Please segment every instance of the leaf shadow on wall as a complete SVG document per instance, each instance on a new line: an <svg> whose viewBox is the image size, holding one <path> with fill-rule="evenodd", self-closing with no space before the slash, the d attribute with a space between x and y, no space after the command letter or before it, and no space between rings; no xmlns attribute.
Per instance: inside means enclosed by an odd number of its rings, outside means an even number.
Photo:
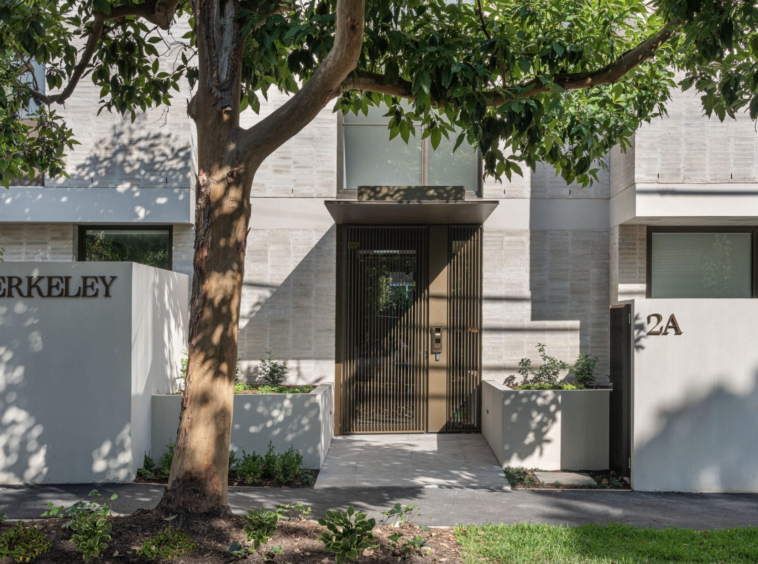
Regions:
<svg viewBox="0 0 758 564"><path fill-rule="evenodd" d="M257 377L257 361L266 357L266 351L270 349L275 359L288 361L289 372L287 383L316 383L333 380L335 351L336 239L336 226L332 225L324 234L282 230L261 231L251 230L248 236L248 258L240 318L239 343L240 377L253 382ZM269 282L280 272L288 273L280 284ZM298 254L298 248L309 249L303 254Z"/></svg>
<svg viewBox="0 0 758 564"><path fill-rule="evenodd" d="M658 429L651 438L636 446L633 460L635 487L664 491L691 491L695 492L726 491L758 492L758 433L758 370L749 389L729 389L722 384L705 391L693 389L689 401L684 400L675 408L658 410L656 422L648 422Z"/></svg>

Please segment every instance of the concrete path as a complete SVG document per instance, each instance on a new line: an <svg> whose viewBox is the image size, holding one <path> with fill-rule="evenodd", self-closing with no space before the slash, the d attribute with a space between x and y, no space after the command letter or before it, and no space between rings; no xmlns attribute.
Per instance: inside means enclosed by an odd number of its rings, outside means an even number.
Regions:
<svg viewBox="0 0 758 564"><path fill-rule="evenodd" d="M393 434L389 435L352 435L335 437L315 485L315 489L332 488L420 487L465 488L498 490L511 489L498 462L482 434Z"/></svg>
<svg viewBox="0 0 758 564"><path fill-rule="evenodd" d="M313 507L313 516L322 516L327 509L343 509L350 505L381 519L381 512L396 503L419 506L421 515L418 522L433 525L534 522L551 524L622 523L660 528L673 527L703 529L743 526L758 526L758 494L671 494L603 491L496 491L476 489L414 488L351 488L296 489L231 488L229 498L230 504L235 512L240 513L263 506L271 508L278 503L302 502ZM127 514L139 508L152 508L158 503L164 487L138 484L83 485L16 488L0 487L0 505L8 517L30 519L42 512L48 501L69 506L96 487L106 499L113 493L120 495L114 504L114 511Z"/></svg>

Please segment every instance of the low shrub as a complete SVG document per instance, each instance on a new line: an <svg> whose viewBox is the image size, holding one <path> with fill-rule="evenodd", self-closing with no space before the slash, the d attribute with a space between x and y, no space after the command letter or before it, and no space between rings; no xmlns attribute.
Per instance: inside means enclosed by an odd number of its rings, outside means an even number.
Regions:
<svg viewBox="0 0 758 564"><path fill-rule="evenodd" d="M10 558L16 562L27 562L31 561L37 557L48 552L52 549L52 543L43 532L32 526L28 526L24 522L20 522L0 537L0 558Z"/></svg>
<svg viewBox="0 0 758 564"><path fill-rule="evenodd" d="M301 476L302 470L303 456L292 445L286 452L279 457L278 469L279 471L279 479L284 483L290 483Z"/></svg>
<svg viewBox="0 0 758 564"><path fill-rule="evenodd" d="M137 477L142 480L148 481L157 480L166 480L169 478L174 456L174 452L175 446L172 439L170 440L166 450L159 459L158 465L146 452L143 459L143 464L141 468L137 470ZM230 463L231 461L231 453L230 455Z"/></svg>
<svg viewBox="0 0 758 564"><path fill-rule="evenodd" d="M550 383L532 384L526 383L518 385L512 386L512 389L519 390L576 390L585 389L584 386L576 385L564 382L557 382L555 383Z"/></svg>
<svg viewBox="0 0 758 564"><path fill-rule="evenodd" d="M270 480L281 480L281 457L275 453L272 442L269 442L268 449L263 458L264 465L263 466L263 477Z"/></svg>
<svg viewBox="0 0 758 564"><path fill-rule="evenodd" d="M342 564L348 558L354 559L365 549L374 548L375 537L372 531L376 524L375 518L367 519L367 515L363 512L355 512L354 507L349 506L347 512L335 511L327 511L325 517L318 519L318 523L328 529L318 537L324 545L326 550L335 554L336 564Z"/></svg>
<svg viewBox="0 0 758 564"><path fill-rule="evenodd" d="M298 386L271 385L251 384L240 382L235 383L235 394L302 394L312 392L316 387L308 385Z"/></svg>
<svg viewBox="0 0 758 564"><path fill-rule="evenodd" d="M592 387L595 383L595 376L594 374L595 368L599 360L599 356L589 355L581 352L574 366L570 367L570 371L580 386L585 387Z"/></svg>
<svg viewBox="0 0 758 564"><path fill-rule="evenodd" d="M154 537L143 542L142 547L136 551L137 555L153 559L174 559L182 556L195 550L197 546L193 539L179 529L170 527L165 530Z"/></svg>
<svg viewBox="0 0 758 564"><path fill-rule="evenodd" d="M264 461L263 457L255 453L248 454L242 448L242 457L237 463L234 469L235 475L238 479L250 484L256 484L262 479Z"/></svg>

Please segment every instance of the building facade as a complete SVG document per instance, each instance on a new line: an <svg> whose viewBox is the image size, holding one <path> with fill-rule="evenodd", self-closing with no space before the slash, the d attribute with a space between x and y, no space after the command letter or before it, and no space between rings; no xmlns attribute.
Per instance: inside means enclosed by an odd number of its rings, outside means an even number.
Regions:
<svg viewBox="0 0 758 564"><path fill-rule="evenodd" d="M443 144L436 152L415 138L407 145L389 140L380 112L361 117L336 115L329 107L263 164L254 181L239 335L240 375L255 379L259 360L268 353L288 363L290 384L336 382L335 409L355 409L347 370L374 365L391 383L405 354L424 354L419 381L427 397L442 394L441 423L422 422L414 431L453 430L464 405L451 405L451 385L434 388L434 330L440 327L446 347L470 351L468 359L453 361L454 350L442 350L444 364L457 366L474 390L482 379L500 382L517 371L523 357L539 364L538 345L544 344L549 355L572 364L581 352L597 356L597 383L607 384L621 357L615 357L610 314L614 306L630 305L630 345L626 369L648 396L635 366L649 366L644 340L652 329L648 315L661 314L664 332L674 311L657 312L655 300L680 300L683 308L712 304L716 317L723 299L750 301L758 295L755 229L758 224L758 133L747 115L723 122L703 117L698 97L678 91L669 105L669 116L642 127L625 153L614 149L594 186L583 188L566 184L545 165L503 184L481 178L477 153ZM0 193L0 237L5 261L81 261L106 256L147 263L191 276L194 235L193 127L183 108L190 90L178 94L171 109L140 114L135 122L105 112L96 117L98 92L85 82L61 112L82 144L68 156L69 179L44 179L41 186L14 186ZM687 393L651 406L630 390L626 417L638 424L673 408ZM447 300L435 315L434 241L442 238ZM740 393L754 394L758 355L745 352L740 361ZM419 205L404 207L393 186L448 186L448 193L408 197ZM258 115L246 111L242 125L250 126L287 101L285 96L272 92ZM455 314L454 286L469 283L471 304ZM629 465L663 429L647 429L647 438L632 441ZM707 390L729 382L729 370L713 366L713 377L700 383ZM354 317L395 317L395 321L360 329L349 312L357 307ZM378 353L368 341L349 341L361 332L393 350ZM468 243L474 246L456 275L451 266ZM473 431L479 427L479 401L465 417ZM415 311L412 306L424 292L429 292L428 311ZM407 257L428 248L430 262L422 264L417 253L411 267ZM451 342L455 322L469 341ZM413 314L423 321L420 336L414 336ZM671 378L686 391L688 373ZM334 423L337 434L346 416L343 411ZM758 488L743 479L737 489ZM750 460L757 456L754 441L749 444ZM364 187L384 187L379 196ZM704 352L684 347L684 356ZM392 331L406 326L408 338ZM418 251L407 242L418 236ZM471 231L456 235L463 224ZM371 294L385 290L391 298Z"/></svg>

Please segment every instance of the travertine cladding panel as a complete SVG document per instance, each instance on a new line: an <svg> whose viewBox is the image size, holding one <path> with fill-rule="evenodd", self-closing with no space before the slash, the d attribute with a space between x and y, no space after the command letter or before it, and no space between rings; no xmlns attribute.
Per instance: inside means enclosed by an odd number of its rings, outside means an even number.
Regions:
<svg viewBox="0 0 758 564"><path fill-rule="evenodd" d="M194 226L190 225L179 224L173 226L172 269L174 271L189 275L190 277L190 288L193 271L194 245Z"/></svg>
<svg viewBox="0 0 758 564"><path fill-rule="evenodd" d="M252 197L335 197L337 189L337 150L338 120L337 115L332 112L333 104L329 103L310 124L274 152L261 166L256 174L251 193ZM262 120L284 104L291 97L272 89L269 93L268 100L262 99L259 116L250 110L246 110L241 117L241 127L248 127Z"/></svg>
<svg viewBox="0 0 758 564"><path fill-rule="evenodd" d="M336 229L333 225L329 230L251 230L248 239L239 338L239 351L241 374L247 378L254 378L259 359L264 358L268 349L272 350L274 358L288 361L290 383L302 383L334 381L336 257Z"/></svg>
<svg viewBox="0 0 758 564"><path fill-rule="evenodd" d="M643 225L621 225L612 228L610 234L611 245L610 250L610 265L611 303L645 297L646 291L646 258L647 228Z"/></svg>
<svg viewBox="0 0 758 564"><path fill-rule="evenodd" d="M613 148L610 155L610 197L615 196L634 184L635 180L635 139L633 136L630 141L632 146L627 147L623 153L618 145Z"/></svg>
<svg viewBox="0 0 758 564"><path fill-rule="evenodd" d="M605 380L608 367L608 267L609 255L607 231L569 231L489 230L485 228L483 255L483 375L485 379L502 381L508 375L515 374L520 358L527 357L538 365L537 343L545 343L550 356L573 363L581 351L601 357L596 372L599 381Z"/></svg>
<svg viewBox="0 0 758 564"><path fill-rule="evenodd" d="M636 135L635 178L636 183L741 183L758 181L758 134L755 129L755 124L745 112L740 112L735 121L727 117L722 124L715 115L710 119L704 116L699 94L693 91L683 92L676 90L668 104L668 117L653 120L650 124L644 124Z"/></svg>
<svg viewBox="0 0 758 564"><path fill-rule="evenodd" d="M122 116L115 112L104 111L97 115L100 108L100 89L88 77L79 83L75 92L64 106L57 106L56 110L73 130L76 138L80 143L67 156L67 171L72 178L60 178L48 181L48 185L118 188L186 187L191 185L191 150L193 125L185 109L190 95L189 84L185 81L181 83L180 92L172 91L172 105L138 113L133 124L130 115ZM175 50L172 54L161 56L160 69L168 72L181 62ZM189 28L187 21L179 21L172 27L171 35L177 42Z"/></svg>
<svg viewBox="0 0 758 564"><path fill-rule="evenodd" d="M69 224L0 224L0 244L4 249L3 259L8 262L25 261L38 261L69 262L75 260L76 247L74 242L75 227Z"/></svg>
<svg viewBox="0 0 758 564"><path fill-rule="evenodd" d="M485 178L483 184L483 198L488 199L560 199L564 198L577 199L609 199L610 183L610 173L598 165L598 181L585 188L575 184L568 185L560 176L556 176L553 168L549 165L539 164L533 173L525 164L522 168L524 172L523 176L514 174L510 182L504 177L502 184L489 176Z"/></svg>

